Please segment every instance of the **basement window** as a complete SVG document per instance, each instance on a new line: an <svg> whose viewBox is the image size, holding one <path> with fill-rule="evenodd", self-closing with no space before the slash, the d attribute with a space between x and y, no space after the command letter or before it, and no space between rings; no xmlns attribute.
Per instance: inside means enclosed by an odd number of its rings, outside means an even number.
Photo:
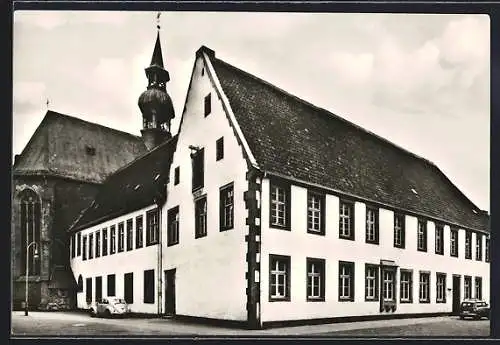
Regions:
<svg viewBox="0 0 500 345"><path fill-rule="evenodd" d="M87 154L91 156L94 156L95 154L95 148L91 146L88 146L88 144L85 148Z"/></svg>

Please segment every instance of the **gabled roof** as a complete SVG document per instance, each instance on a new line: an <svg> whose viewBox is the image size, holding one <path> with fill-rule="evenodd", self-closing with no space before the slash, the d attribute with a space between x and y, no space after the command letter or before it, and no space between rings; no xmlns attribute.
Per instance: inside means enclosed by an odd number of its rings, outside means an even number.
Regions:
<svg viewBox="0 0 500 345"><path fill-rule="evenodd" d="M74 223L69 230L70 232L79 230L93 225L148 206L154 204L160 204L165 201L166 187L168 180L170 166L177 143L177 135L138 158L109 176L99 189L96 197L90 206L82 212L81 216Z"/></svg>
<svg viewBox="0 0 500 345"><path fill-rule="evenodd" d="M100 183L111 173L130 162L137 157L146 152L146 148L141 137L89 122L77 118L52 111L48 111L44 118L26 146L15 162L13 169L14 175L47 175L63 177L87 182Z"/></svg>
<svg viewBox="0 0 500 345"><path fill-rule="evenodd" d="M333 190L343 194L404 210L471 229L488 230L489 217L470 201L432 162L417 156L370 132L324 109L315 106L286 92L275 86L217 58L211 49L202 47L211 63L240 128L260 169L268 173Z"/></svg>

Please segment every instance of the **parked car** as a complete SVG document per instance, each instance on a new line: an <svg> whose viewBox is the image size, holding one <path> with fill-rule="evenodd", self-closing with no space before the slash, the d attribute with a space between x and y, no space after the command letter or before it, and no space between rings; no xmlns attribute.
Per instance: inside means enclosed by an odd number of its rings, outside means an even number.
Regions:
<svg viewBox="0 0 500 345"><path fill-rule="evenodd" d="M109 318L115 316L125 316L130 313L130 308L126 302L123 298L115 297L107 297L109 298L104 298L97 302L91 306L89 311L91 317L101 316Z"/></svg>
<svg viewBox="0 0 500 345"><path fill-rule="evenodd" d="M466 317L470 317L476 319L480 319L483 317L490 318L490 306L484 301L477 299L466 299L461 303L460 308L460 319L464 319Z"/></svg>

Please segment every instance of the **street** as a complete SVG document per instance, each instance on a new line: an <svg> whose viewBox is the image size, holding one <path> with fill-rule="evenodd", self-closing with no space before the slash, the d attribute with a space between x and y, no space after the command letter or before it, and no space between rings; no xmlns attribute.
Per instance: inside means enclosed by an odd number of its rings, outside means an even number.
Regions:
<svg viewBox="0 0 500 345"><path fill-rule="evenodd" d="M275 328L261 330L248 330L182 322L172 319L153 318L149 319L132 318L124 319L114 319L92 318L86 314L73 312L31 312L25 317L23 312L12 312L11 336L99 336L105 337L122 336L199 336L241 336L245 337L260 336L296 336L305 337L312 336L325 337L412 337L416 336L445 337L487 337L490 333L489 320L461 320L454 316L442 317L369 321Z"/></svg>

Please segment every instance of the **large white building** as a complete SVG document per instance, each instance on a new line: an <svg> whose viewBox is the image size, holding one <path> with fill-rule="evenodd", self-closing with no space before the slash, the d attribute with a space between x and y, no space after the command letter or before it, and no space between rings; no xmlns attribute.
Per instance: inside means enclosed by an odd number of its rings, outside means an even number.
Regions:
<svg viewBox="0 0 500 345"><path fill-rule="evenodd" d="M212 50L202 47L197 51L178 134L171 138L169 122L174 115L165 86L169 76L164 68L158 39L151 65L146 71L151 84L139 100L144 119L144 131L151 131L150 151L109 177L93 203L71 227L71 266L79 287L77 294L78 307L84 309L101 297L120 295L129 302L133 312L171 315L239 322L253 328L285 322L324 321L334 318L366 318L453 313L464 298L477 297L489 301L489 216L479 209L433 164L327 111L298 98L217 58Z"/></svg>

